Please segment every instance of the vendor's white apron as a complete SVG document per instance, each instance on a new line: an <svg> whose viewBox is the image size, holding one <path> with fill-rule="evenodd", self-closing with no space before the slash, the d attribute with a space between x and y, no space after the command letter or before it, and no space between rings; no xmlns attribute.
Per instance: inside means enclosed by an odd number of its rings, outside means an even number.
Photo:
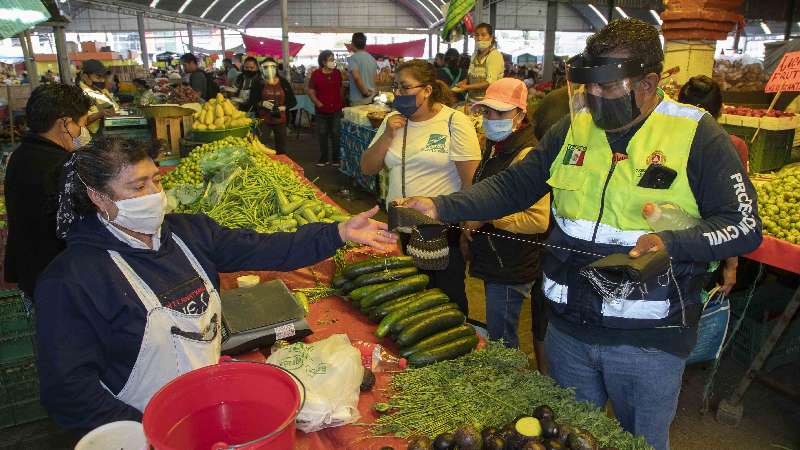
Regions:
<svg viewBox="0 0 800 450"><path fill-rule="evenodd" d="M109 250L111 257L131 285L147 310L147 320L141 346L132 371L124 387L115 397L120 400L142 411L152 396L163 386L180 375L192 370L216 363L220 357L221 337L221 304L219 295L198 261L182 240L173 233L172 238L183 252L203 282L209 296L207 310L201 314L185 314L163 306L156 295L122 257L118 252ZM186 337L189 332L197 336Z"/></svg>

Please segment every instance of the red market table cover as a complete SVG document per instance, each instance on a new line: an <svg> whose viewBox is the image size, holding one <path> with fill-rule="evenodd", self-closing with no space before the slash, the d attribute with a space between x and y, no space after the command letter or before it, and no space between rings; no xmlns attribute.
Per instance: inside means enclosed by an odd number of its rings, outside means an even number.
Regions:
<svg viewBox="0 0 800 450"><path fill-rule="evenodd" d="M281 40L242 34L243 43L247 50L247 53L262 56L271 56L277 58L283 58L282 44ZM303 48L304 44L289 42L289 50L290 56L295 57L299 52Z"/></svg>
<svg viewBox="0 0 800 450"><path fill-rule="evenodd" d="M800 245L796 245L770 236L763 236L762 244L755 251L743 256L749 259L798 274L800 274Z"/></svg>
<svg viewBox="0 0 800 450"><path fill-rule="evenodd" d="M364 50L373 55L378 55L388 57L407 57L418 58L422 57L424 53L426 40L424 39L388 44L377 44L367 45ZM352 46L348 44L345 46L352 52Z"/></svg>

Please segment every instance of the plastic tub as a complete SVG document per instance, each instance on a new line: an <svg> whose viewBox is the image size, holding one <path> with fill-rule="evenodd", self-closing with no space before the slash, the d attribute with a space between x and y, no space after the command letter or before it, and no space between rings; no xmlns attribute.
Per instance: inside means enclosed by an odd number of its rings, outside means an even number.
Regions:
<svg viewBox="0 0 800 450"><path fill-rule="evenodd" d="M141 423L133 421L118 421L104 425L93 430L83 437L76 445L75 450L106 450L110 449L119 450L147 450L147 443Z"/></svg>
<svg viewBox="0 0 800 450"><path fill-rule="evenodd" d="M243 361L230 361L198 369L185 374L170 382L156 393L145 408L143 419L144 432L150 445L157 450L203 450L228 448L284 450L291 450L294 446L296 417L302 407L302 395L293 375L275 365Z"/></svg>

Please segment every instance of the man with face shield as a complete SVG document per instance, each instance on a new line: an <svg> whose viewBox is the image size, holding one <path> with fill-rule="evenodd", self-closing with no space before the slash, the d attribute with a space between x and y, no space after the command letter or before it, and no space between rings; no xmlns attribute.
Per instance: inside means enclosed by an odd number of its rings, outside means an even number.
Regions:
<svg viewBox="0 0 800 450"><path fill-rule="evenodd" d="M270 133L274 136L274 148L278 154L284 154L286 145L287 112L297 104L291 85L288 80L278 75L278 66L274 58L266 58L261 65L261 70L264 81L261 93L261 102L259 110L259 116L262 120L261 127L261 140L266 145L270 145L265 141Z"/></svg>
<svg viewBox="0 0 800 450"><path fill-rule="evenodd" d="M757 213L755 191L725 131L703 110L668 99L658 87L664 57L657 29L637 19L614 20L588 40L583 54L569 63L571 113L546 132L536 150L498 174L473 185L469 191L431 198L415 197L402 203L447 223L471 220L492 220L527 208L551 190L554 224L542 252L543 289L551 315L544 344L551 374L560 385L575 388L576 398L602 408L609 399L624 430L643 437L657 450L669 449L669 428L676 410L685 362L696 341L701 290L706 280L707 263L750 252L761 243L761 222ZM618 298L602 295L580 273L582 269L608 255L623 253L636 262L643 254L666 251L670 269L647 285L651 289ZM698 221L689 229L652 232L641 211L645 203L672 202Z"/></svg>

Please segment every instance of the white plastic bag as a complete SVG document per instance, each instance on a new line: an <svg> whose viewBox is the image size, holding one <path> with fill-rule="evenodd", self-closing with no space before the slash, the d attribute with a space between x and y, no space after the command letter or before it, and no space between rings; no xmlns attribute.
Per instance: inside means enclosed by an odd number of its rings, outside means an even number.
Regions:
<svg viewBox="0 0 800 450"><path fill-rule="evenodd" d="M351 345L347 335L338 334L312 344L296 343L273 351L267 362L277 365L293 373L304 383L306 392L305 403L297 418L297 427L307 433L317 431L324 428L338 426L354 422L359 419L360 415L357 408L364 369L361 362L360 352Z"/></svg>

